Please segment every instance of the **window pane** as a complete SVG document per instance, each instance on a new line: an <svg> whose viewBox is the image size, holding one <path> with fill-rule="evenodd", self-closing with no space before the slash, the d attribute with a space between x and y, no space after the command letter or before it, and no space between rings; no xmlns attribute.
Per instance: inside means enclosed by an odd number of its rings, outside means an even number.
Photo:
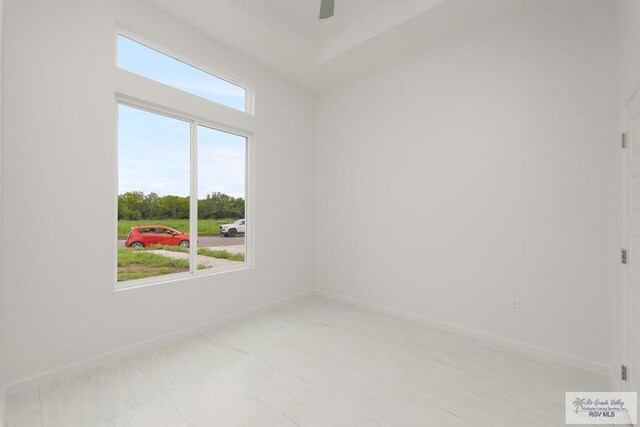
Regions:
<svg viewBox="0 0 640 427"><path fill-rule="evenodd" d="M190 138L190 123L165 116L144 111L119 104L118 111L118 282L190 271L189 254Z"/></svg>
<svg viewBox="0 0 640 427"><path fill-rule="evenodd" d="M119 34L118 39L118 67L176 88L241 111L245 111L246 101L246 93L245 89L224 80L127 38Z"/></svg>
<svg viewBox="0 0 640 427"><path fill-rule="evenodd" d="M237 265L245 262L246 249L245 234L247 227L245 221L246 149L247 139L243 137L198 125L198 258L198 269L210 269Z"/></svg>

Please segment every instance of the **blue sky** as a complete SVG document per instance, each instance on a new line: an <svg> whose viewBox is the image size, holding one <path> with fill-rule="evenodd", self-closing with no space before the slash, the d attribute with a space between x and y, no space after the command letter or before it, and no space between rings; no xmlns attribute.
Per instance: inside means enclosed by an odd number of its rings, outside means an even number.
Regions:
<svg viewBox="0 0 640 427"><path fill-rule="evenodd" d="M190 191L190 124L184 121L119 104L118 115L119 194L129 191L155 192L161 196L166 195L188 196ZM198 198L204 198L208 194L219 191L234 197L245 197L245 172L246 138L204 127L198 127ZM210 99L212 94L220 103L235 102L237 107L240 98L244 108L244 94L224 92L225 87L212 79L216 78L156 52L120 36L119 41L119 66L160 81ZM206 74L209 78L201 77L198 73Z"/></svg>
<svg viewBox="0 0 640 427"><path fill-rule="evenodd" d="M122 36L118 36L118 67L199 96L241 111L245 111L245 90L242 88L175 59Z"/></svg>
<svg viewBox="0 0 640 427"><path fill-rule="evenodd" d="M136 109L121 104L118 109L118 124L119 194L130 191L154 192L162 196L167 195L189 196L190 187L190 123L177 119ZM204 198L208 194L219 191L234 197L245 197L245 156L246 138L204 127L198 127L198 198Z"/></svg>

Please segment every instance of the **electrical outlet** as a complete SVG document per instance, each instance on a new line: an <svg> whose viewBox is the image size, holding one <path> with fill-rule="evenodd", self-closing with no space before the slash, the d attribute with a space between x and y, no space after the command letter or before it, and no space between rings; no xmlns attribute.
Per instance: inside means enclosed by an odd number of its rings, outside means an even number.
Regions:
<svg viewBox="0 0 640 427"><path fill-rule="evenodd" d="M520 311L520 302L518 298L509 298L508 303L508 308L510 312L519 313Z"/></svg>

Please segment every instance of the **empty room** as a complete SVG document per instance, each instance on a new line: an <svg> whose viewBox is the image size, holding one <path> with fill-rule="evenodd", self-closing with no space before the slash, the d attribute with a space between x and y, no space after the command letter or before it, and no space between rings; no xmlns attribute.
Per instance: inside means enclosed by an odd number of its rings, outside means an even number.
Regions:
<svg viewBox="0 0 640 427"><path fill-rule="evenodd" d="M637 426L640 383L640 0L0 0L0 427L434 426L537 427L576 425Z"/></svg>

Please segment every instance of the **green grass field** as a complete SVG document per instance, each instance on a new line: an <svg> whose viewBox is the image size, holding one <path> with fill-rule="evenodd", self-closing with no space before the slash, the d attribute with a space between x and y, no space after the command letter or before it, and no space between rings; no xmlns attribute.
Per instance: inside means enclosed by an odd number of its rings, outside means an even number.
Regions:
<svg viewBox="0 0 640 427"><path fill-rule="evenodd" d="M163 220L118 220L118 239L125 240L131 227L137 226L154 225L166 226L182 232L189 232L189 220L187 219L174 220L170 219ZM234 223L235 219L223 219L219 220L211 219L198 219L198 236L214 236L219 234L219 226L222 224Z"/></svg>
<svg viewBox="0 0 640 427"><path fill-rule="evenodd" d="M197 253L199 255L217 258L243 262L245 261L245 253L236 253L230 252L226 250L214 250L207 248L198 248ZM163 250L175 252L189 253L189 249L178 246L155 245L140 249L136 249L136 251Z"/></svg>
<svg viewBox="0 0 640 427"><path fill-rule="evenodd" d="M175 252L181 252L188 253L189 249L178 246L168 246L158 245L142 249L128 249L124 248L118 249L118 281L123 281L153 277L169 274L189 271L189 260L185 259L177 259L149 252L152 250L167 250ZM198 248L198 255L244 262L246 256L242 253L232 253L225 250L213 250L206 248ZM210 268L208 265L204 265L198 264L198 270Z"/></svg>
<svg viewBox="0 0 640 427"><path fill-rule="evenodd" d="M189 271L189 261L180 259L171 258L147 252L127 249L118 249L118 281L124 281L181 272Z"/></svg>

